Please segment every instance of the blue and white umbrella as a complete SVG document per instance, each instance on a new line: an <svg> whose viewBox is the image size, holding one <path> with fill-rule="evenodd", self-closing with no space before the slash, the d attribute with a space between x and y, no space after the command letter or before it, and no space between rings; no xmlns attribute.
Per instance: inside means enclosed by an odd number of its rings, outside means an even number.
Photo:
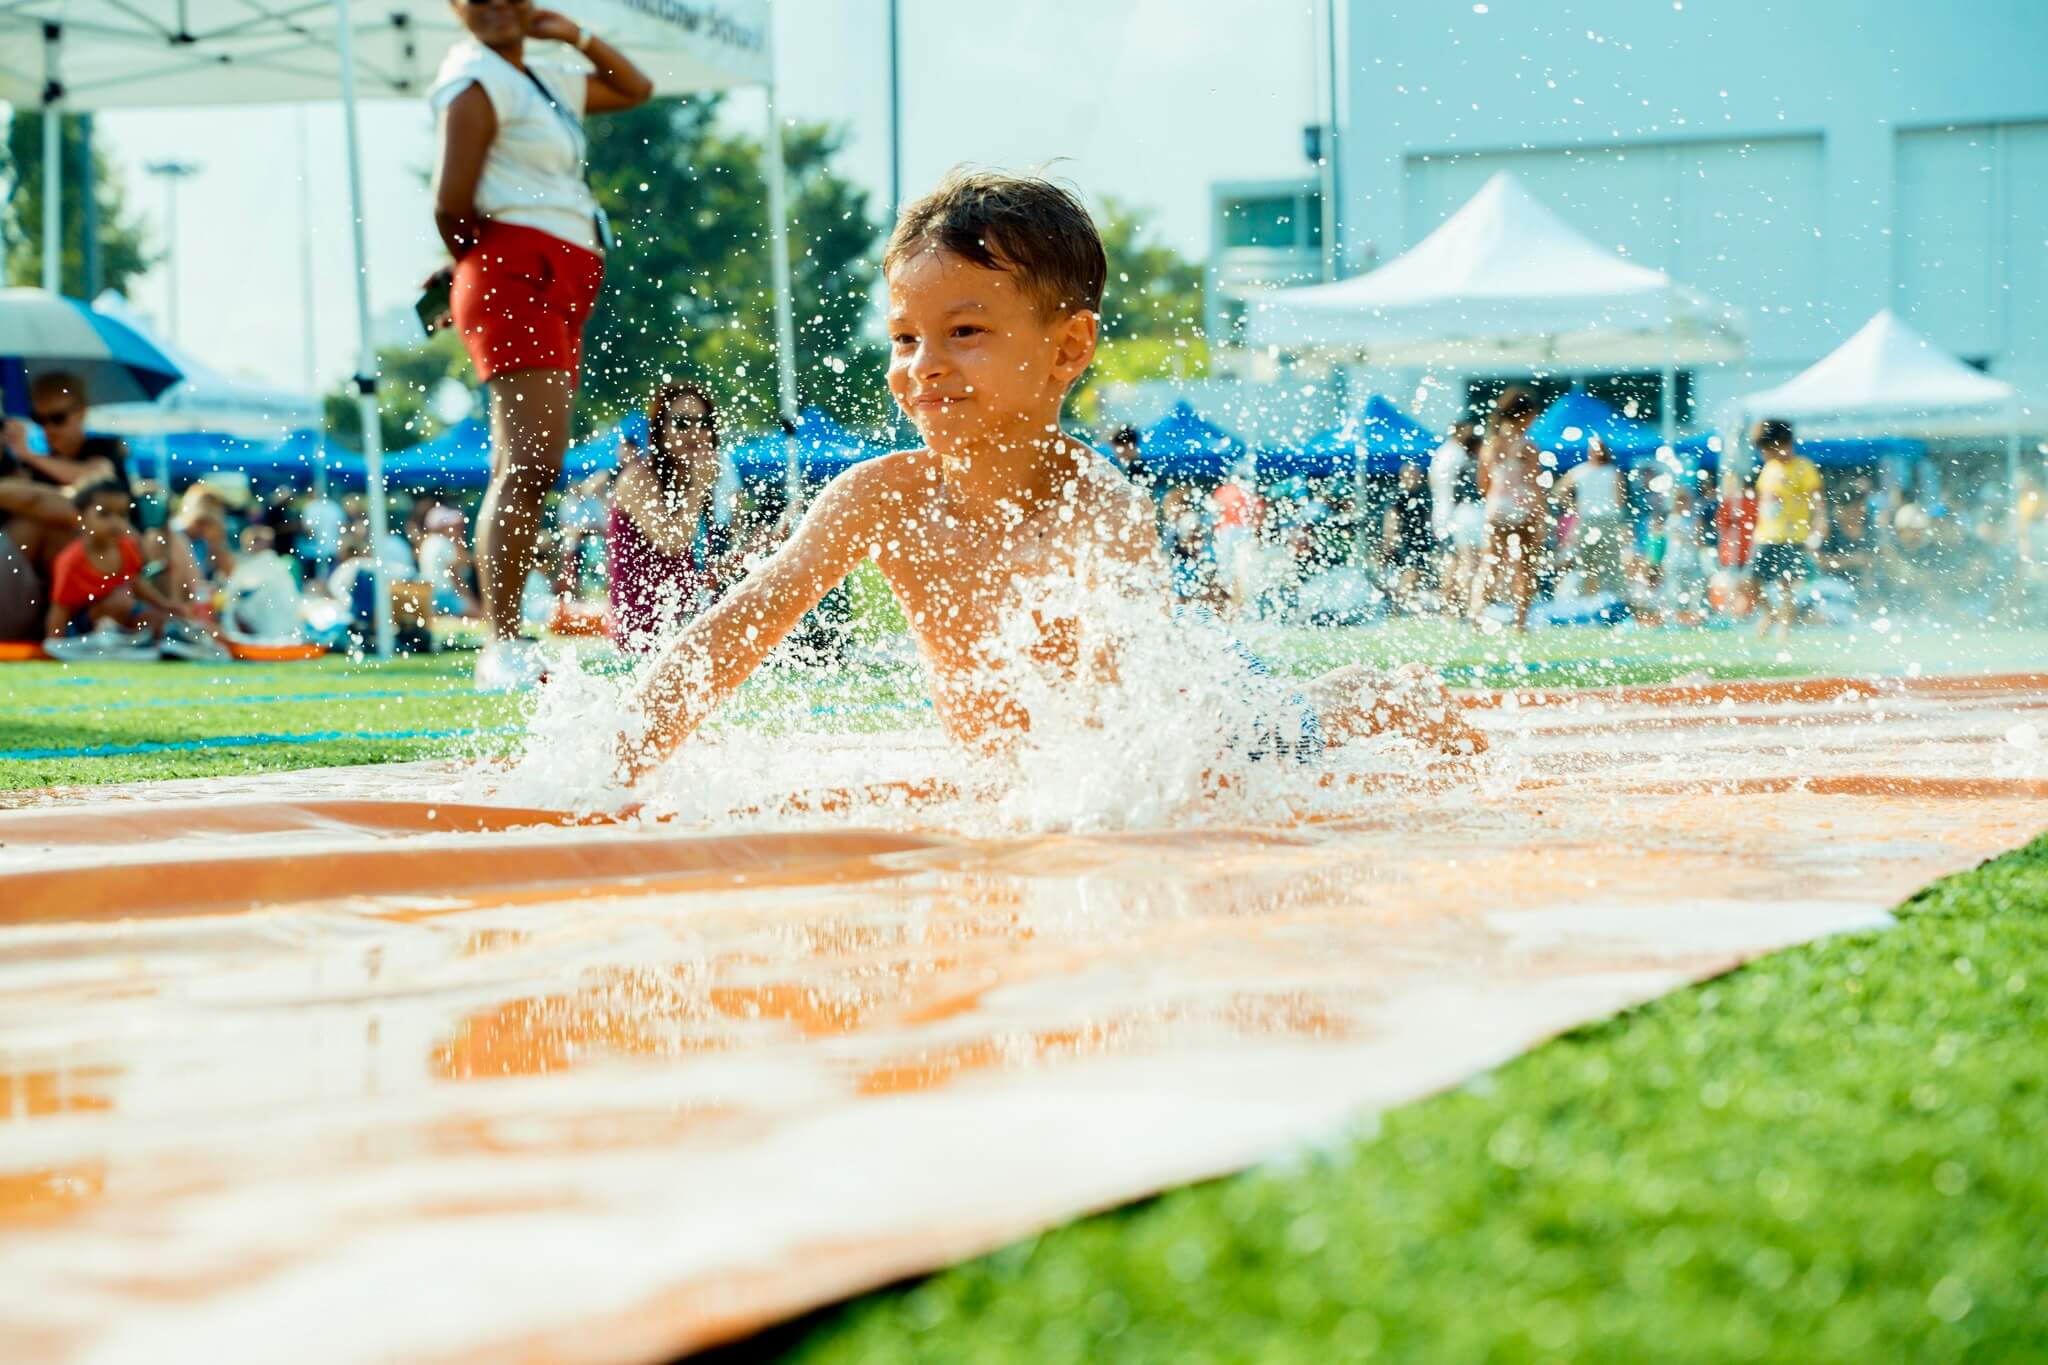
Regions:
<svg viewBox="0 0 2048 1365"><path fill-rule="evenodd" d="M89 404L149 401L183 377L180 369L153 344L123 323L78 301L35 288L0 288L0 405L8 414L25 415L29 412L28 388L40 374L65 371L83 380Z"/></svg>

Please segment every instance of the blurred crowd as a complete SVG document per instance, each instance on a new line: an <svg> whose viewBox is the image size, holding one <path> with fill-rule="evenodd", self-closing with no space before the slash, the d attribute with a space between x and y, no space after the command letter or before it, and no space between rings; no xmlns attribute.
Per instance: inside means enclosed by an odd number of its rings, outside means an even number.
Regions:
<svg viewBox="0 0 2048 1365"><path fill-rule="evenodd" d="M2048 620L2048 500L2034 477L1937 480L1931 468L1817 467L1785 422L1761 422L1747 435L1759 458L1741 486L1651 457L1624 464L1593 439L1567 460L1527 442L1534 398L1510 388L1481 422L1458 422L1431 455L1379 476L1262 479L1251 461L1210 480L1163 476L1128 426L1108 441L1109 453L1153 499L1176 598L1234 617L1346 626L1398 615L1444 615L1483 627L1632 622L1686 627L1751 620L1764 630L1877 615ZM86 435L86 393L74 378L42 378L31 397L40 443L11 421L0 440L0 640L75 641L209 658L240 641L307 641L358 648L372 635L376 572L385 574L400 647L429 650L481 616L473 530L481 494L392 492L389 530L372 546L366 498L320 488L254 487L242 473L211 473L172 497L132 471L120 442ZM528 624L610 637L639 650L717 599L788 532L789 492L780 480L740 482L722 458L718 410L703 387L668 382L651 396L645 442L621 441L615 469L590 474L547 499L548 532L523 600ZM819 612L813 635L850 609L842 589Z"/></svg>
<svg viewBox="0 0 2048 1365"><path fill-rule="evenodd" d="M1645 458L1624 466L1594 438L1575 464L1522 439L1538 407L1511 389L1484 422L1460 421L1431 456L1378 476L1260 480L1249 463L1217 481L1160 478L1127 427L1110 442L1118 461L1154 494L1177 597L1232 615L1321 624L1358 624L1392 615L1442 615L1482 625L1601 623L1694 626L1751 620L1766 631L1882 613L2048 620L2048 502L2032 476L2010 490L2000 474L1945 489L1924 468L1903 477L1874 465L1822 470L1799 452L1797 435L1785 422L1762 422L1748 436L1759 457L1740 489L1726 491L1713 472Z"/></svg>

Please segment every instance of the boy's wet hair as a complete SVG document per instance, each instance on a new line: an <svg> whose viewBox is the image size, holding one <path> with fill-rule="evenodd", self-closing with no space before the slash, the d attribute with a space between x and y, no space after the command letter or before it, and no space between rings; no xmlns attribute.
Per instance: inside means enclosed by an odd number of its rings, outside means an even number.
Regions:
<svg viewBox="0 0 2048 1365"><path fill-rule="evenodd" d="M81 513L100 503L115 500L125 503L133 503L128 489L116 480L103 479L90 482L76 488L70 493L70 500L75 510Z"/></svg>
<svg viewBox="0 0 2048 1365"><path fill-rule="evenodd" d="M1088 211L1072 192L1042 177L956 169L931 192L903 209L883 256L884 272L893 270L921 250L937 248L982 268L1010 272L1046 315L1101 310L1108 266L1100 235Z"/></svg>

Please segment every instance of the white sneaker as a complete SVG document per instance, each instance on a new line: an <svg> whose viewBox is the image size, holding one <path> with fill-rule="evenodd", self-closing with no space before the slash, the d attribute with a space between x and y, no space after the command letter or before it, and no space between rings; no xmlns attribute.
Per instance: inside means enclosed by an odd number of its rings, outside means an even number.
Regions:
<svg viewBox="0 0 2048 1365"><path fill-rule="evenodd" d="M478 692L501 693L531 690L539 685L546 673L545 661L536 642L520 639L491 641L480 650L475 664L474 685Z"/></svg>
<svg viewBox="0 0 2048 1365"><path fill-rule="evenodd" d="M230 660L233 656L225 646L210 634L182 620L175 618L166 625L161 647L163 655L169 658L201 662L214 662Z"/></svg>

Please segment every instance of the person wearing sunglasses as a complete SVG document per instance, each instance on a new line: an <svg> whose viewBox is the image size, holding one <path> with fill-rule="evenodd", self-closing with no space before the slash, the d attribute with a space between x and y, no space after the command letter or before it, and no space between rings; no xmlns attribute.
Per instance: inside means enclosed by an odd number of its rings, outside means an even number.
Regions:
<svg viewBox="0 0 2048 1365"><path fill-rule="evenodd" d="M0 441L0 477L19 475L51 487L68 487L111 479L132 492L124 444L116 438L88 434L86 390L80 378L65 372L45 372L32 381L29 391L30 418L43 434L48 453L33 452L27 443L25 428L10 420Z"/></svg>
<svg viewBox="0 0 2048 1365"><path fill-rule="evenodd" d="M607 532L607 550L612 636L622 649L639 654L655 648L668 634L715 602L738 576L733 529L736 490L723 488L716 407L706 389L691 382L667 382L657 387L649 407L646 449L622 448Z"/></svg>
<svg viewBox="0 0 2048 1365"><path fill-rule="evenodd" d="M476 522L475 557L491 638L476 662L476 686L492 692L530 687L540 679L538 648L520 637L521 601L548 493L560 475L580 369L583 330L600 291L611 233L586 179L585 116L633 108L652 96L652 81L618 50L572 20L523 0L451 0L454 13L468 34L449 51L428 97L439 118L440 147L434 182L436 226L455 263L430 279L420 306L424 322L457 328L489 397L494 472ZM558 57L529 52L530 39L575 49Z"/></svg>

